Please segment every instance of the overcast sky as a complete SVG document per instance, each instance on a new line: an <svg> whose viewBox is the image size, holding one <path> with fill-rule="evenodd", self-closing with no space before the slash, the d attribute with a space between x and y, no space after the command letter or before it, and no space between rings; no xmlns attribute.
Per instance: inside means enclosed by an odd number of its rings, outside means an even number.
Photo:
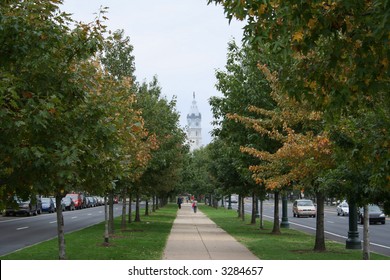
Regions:
<svg viewBox="0 0 390 280"><path fill-rule="evenodd" d="M177 109L181 115L180 123L184 128L186 124L186 117L191 105L193 92L195 92L199 111L202 115L202 130L203 144L207 144L212 140L210 135L212 116L208 100L211 96L220 95L215 86L215 69L224 69L226 62L227 46L228 42L234 39L238 42L242 39L242 23L234 21L229 25L221 6L207 5L207 0L65 0L61 10L73 14L73 19L85 22L91 22L95 17L101 6L109 8L107 16L109 19L106 23L109 30L123 29L134 47L133 53L135 57L136 75L138 81L150 81L154 75L157 75L164 96L171 100L173 95L177 97Z"/></svg>

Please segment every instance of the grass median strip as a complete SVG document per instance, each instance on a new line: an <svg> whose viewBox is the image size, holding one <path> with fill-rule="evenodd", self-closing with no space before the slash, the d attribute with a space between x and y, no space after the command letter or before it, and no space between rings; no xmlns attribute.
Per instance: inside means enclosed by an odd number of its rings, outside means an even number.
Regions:
<svg viewBox="0 0 390 280"><path fill-rule="evenodd" d="M199 209L219 226L248 248L259 258L265 260L362 260L362 250L349 250L345 249L345 244L342 244L328 240L326 242L327 251L323 252L314 252L315 236L291 229L281 229L282 235L275 235L271 234L273 223L264 220L264 230L259 230L258 218L256 225L250 225L250 215L245 216L246 222L239 219L235 210L229 210L222 208L217 209L207 206L202 205ZM377 260L390 260L388 257L372 253L370 259Z"/></svg>
<svg viewBox="0 0 390 280"><path fill-rule="evenodd" d="M153 213L149 216L141 216L142 222L127 224L127 229L122 231L120 228L121 217L115 218L115 232L110 238L109 244L104 244L104 222L76 232L70 233L65 235L66 249L67 258L71 260L158 260L162 258L163 251L174 220L176 216L177 210L176 204L169 204ZM3 260L54 260L58 259L58 247L57 238L29 247L7 255L0 257Z"/></svg>

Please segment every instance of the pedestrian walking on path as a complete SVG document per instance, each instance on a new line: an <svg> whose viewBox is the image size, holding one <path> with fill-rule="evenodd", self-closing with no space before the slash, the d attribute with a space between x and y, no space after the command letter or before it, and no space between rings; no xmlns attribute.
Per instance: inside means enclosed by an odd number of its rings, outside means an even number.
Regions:
<svg viewBox="0 0 390 280"><path fill-rule="evenodd" d="M197 211L197 206L198 208L197 203L197 202L195 199L192 203L192 207L195 214Z"/></svg>
<svg viewBox="0 0 390 280"><path fill-rule="evenodd" d="M179 210L180 208L181 210L181 206L183 201L182 197L178 197L177 202Z"/></svg>
<svg viewBox="0 0 390 280"><path fill-rule="evenodd" d="M190 203L184 203L175 220L164 251L163 259L170 260L257 260L258 258L252 253L248 249L219 227L198 209L198 213L194 214Z"/></svg>

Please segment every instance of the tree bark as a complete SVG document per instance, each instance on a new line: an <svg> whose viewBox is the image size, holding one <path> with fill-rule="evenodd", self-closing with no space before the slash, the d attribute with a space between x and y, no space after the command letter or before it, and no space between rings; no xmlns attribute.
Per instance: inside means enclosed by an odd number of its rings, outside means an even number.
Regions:
<svg viewBox="0 0 390 280"><path fill-rule="evenodd" d="M241 195L239 195L238 198L238 211L237 209L238 216L236 217L241 218L241 215L242 211L241 213L242 204Z"/></svg>
<svg viewBox="0 0 390 280"><path fill-rule="evenodd" d="M110 191L109 196L109 222L108 226L109 234L114 234L114 205L113 200L114 196L112 191Z"/></svg>
<svg viewBox="0 0 390 280"><path fill-rule="evenodd" d="M242 221L245 221L245 209L244 196L242 196L241 199L242 200L241 207L241 215Z"/></svg>
<svg viewBox="0 0 390 280"><path fill-rule="evenodd" d="M149 203L148 198L145 203L145 216L149 216Z"/></svg>
<svg viewBox="0 0 390 280"><path fill-rule="evenodd" d="M316 237L315 242L314 251L317 251L322 252L326 250L325 242L324 223L324 203L325 199L324 195L322 191L318 191L316 195L317 201L317 205L316 226Z"/></svg>
<svg viewBox="0 0 390 280"><path fill-rule="evenodd" d="M135 212L136 210L135 215L135 222L141 222L140 214L139 199L139 195L137 192L136 197L136 207Z"/></svg>
<svg viewBox="0 0 390 280"><path fill-rule="evenodd" d="M55 198L56 200L56 204L57 230L58 240L59 256L59 260L66 260L66 250L64 232L64 222L62 210L62 203L61 205L62 199L62 195L59 193L57 193Z"/></svg>
<svg viewBox="0 0 390 280"><path fill-rule="evenodd" d="M369 260L370 258L370 254L369 235L369 216L368 205L365 205L364 208L364 216L363 235L363 260Z"/></svg>
<svg viewBox="0 0 390 280"><path fill-rule="evenodd" d="M122 196L123 200L122 203L122 207L121 224L121 229L124 230L126 229L126 208L127 200L126 202L127 196L127 188L124 188L122 192Z"/></svg>
<svg viewBox="0 0 390 280"><path fill-rule="evenodd" d="M274 220L272 234L281 234L280 228L279 217L279 193L280 192L276 191L274 193Z"/></svg>
<svg viewBox="0 0 390 280"><path fill-rule="evenodd" d="M260 225L259 224L260 229L264 229L263 214L263 200L260 200L260 211L259 215Z"/></svg>
<svg viewBox="0 0 390 280"><path fill-rule="evenodd" d="M106 195L105 194L104 201L105 217L105 224L104 239L104 243L109 243L109 227L108 210L108 200Z"/></svg>
<svg viewBox="0 0 390 280"><path fill-rule="evenodd" d="M132 223L132 195L130 190L129 195L129 202L128 217L128 223Z"/></svg>
<svg viewBox="0 0 390 280"><path fill-rule="evenodd" d="M256 197L254 193L252 193L252 211L251 220L251 224L256 224Z"/></svg>

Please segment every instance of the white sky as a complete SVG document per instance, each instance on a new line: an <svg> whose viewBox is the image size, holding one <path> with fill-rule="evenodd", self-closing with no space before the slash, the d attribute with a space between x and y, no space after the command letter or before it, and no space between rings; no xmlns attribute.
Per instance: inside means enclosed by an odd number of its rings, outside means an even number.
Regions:
<svg viewBox="0 0 390 280"><path fill-rule="evenodd" d="M233 39L239 42L242 37L242 23L232 21L230 25L224 15L222 6L207 5L207 0L65 0L61 10L73 14L73 19L85 22L91 22L95 17L101 6L110 8L106 16L110 19L106 22L109 30L123 29L126 36L130 36L130 42L134 47L133 53L135 57L136 75L138 81L150 81L154 75L157 75L164 96L170 101L173 95L177 96L177 110L181 113L180 123L183 128L186 124L186 116L190 108L192 100L192 93L195 92L198 108L202 116L202 130L203 144L207 144L212 140L210 135L212 116L208 100L212 96L221 95L215 88L216 79L215 74L215 69L223 69L226 63L227 43Z"/></svg>

